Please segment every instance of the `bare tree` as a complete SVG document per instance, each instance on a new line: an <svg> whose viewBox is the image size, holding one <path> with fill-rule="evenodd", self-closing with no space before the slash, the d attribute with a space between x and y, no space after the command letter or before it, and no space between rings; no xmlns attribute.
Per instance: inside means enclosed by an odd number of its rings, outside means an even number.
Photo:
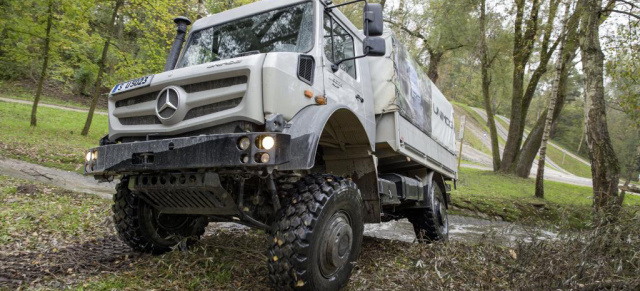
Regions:
<svg viewBox="0 0 640 291"><path fill-rule="evenodd" d="M118 11L123 4L124 4L124 0L115 0L114 6L111 18L109 23L110 27L109 27L103 48L102 55L100 60L98 74L94 86L92 100L87 118L83 129L81 134L85 137L88 133L92 122L92 120L94 113L100 94L100 90L102 86L102 80L104 72L106 66L106 62L109 46L113 34L114 36L117 26L115 22L117 17Z"/></svg>
<svg viewBox="0 0 640 291"><path fill-rule="evenodd" d="M46 34L44 41L43 56L43 63L39 81L38 82L37 89L32 108L30 125L35 127L37 124L37 112L38 104L40 100L44 82L46 78L47 74L49 60L49 56L51 37L51 31L53 19L53 0L49 0L48 2Z"/></svg>
<svg viewBox="0 0 640 291"><path fill-rule="evenodd" d="M552 92L549 99L548 110L545 122L540 151L540 156L538 164L535 187L535 196L539 198L544 198L544 172L546 155L547 143L549 139L554 115L554 111L556 107L556 103L560 94L560 80L564 69L563 66L564 62L562 61L567 37L563 36L562 37L558 58ZM570 2L566 2L565 15L563 21L563 26L561 31L564 33L566 31L567 23L569 19L570 11Z"/></svg>
<svg viewBox="0 0 640 291"><path fill-rule="evenodd" d="M489 57L488 47L486 41L487 36L486 21L486 0L481 0L480 28L481 34L480 45L481 57L482 90L485 109L487 113L487 119L490 132L491 144L492 148L493 166L494 171L498 171L500 168L500 155L497 130L496 127L490 93L490 89L491 77L489 73L490 68L497 55L497 52L493 57Z"/></svg>
<svg viewBox="0 0 640 291"><path fill-rule="evenodd" d="M585 122L587 137L586 141L588 146L592 172L594 208L597 219L605 219L602 221L611 221L614 217L617 208L619 175L620 171L619 164L610 139L607 123L603 79L603 73L604 55L601 48L599 34L600 17L603 12L601 6L603 0L580 0L579 5L581 12L581 23L580 46L582 54L582 64L585 75Z"/></svg>

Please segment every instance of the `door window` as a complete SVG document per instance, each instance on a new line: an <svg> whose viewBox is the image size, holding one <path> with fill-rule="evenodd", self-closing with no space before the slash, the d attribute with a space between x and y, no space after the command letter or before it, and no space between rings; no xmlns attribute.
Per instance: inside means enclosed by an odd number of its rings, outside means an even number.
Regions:
<svg viewBox="0 0 640 291"><path fill-rule="evenodd" d="M333 63L335 63L346 58L350 58L355 56L354 42L353 38L345 28L331 17L325 13L324 28L325 48L324 48L326 57ZM340 63L340 69L344 71L355 79L356 77L356 71L355 60L351 60Z"/></svg>

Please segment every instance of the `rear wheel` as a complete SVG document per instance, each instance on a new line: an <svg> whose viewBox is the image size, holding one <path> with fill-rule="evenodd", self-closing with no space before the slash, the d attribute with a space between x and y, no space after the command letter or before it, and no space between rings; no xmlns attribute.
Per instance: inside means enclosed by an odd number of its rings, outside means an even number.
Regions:
<svg viewBox="0 0 640 291"><path fill-rule="evenodd" d="M114 196L113 215L115 226L120 238L135 250L142 252L158 254L166 252L180 243L185 243L187 246L196 242L204 232L206 226L208 222L206 217L200 216L162 214L148 204L133 192L128 189L128 180L124 179L116 186L117 192Z"/></svg>
<svg viewBox="0 0 640 291"><path fill-rule="evenodd" d="M274 230L273 243L269 250L268 268L270 277L277 289L328 290L338 290L347 284L355 262L360 254L363 231L362 199L356 185L350 180L329 175L310 175L294 183L280 184L280 189L289 199L279 213Z"/></svg>
<svg viewBox="0 0 640 291"><path fill-rule="evenodd" d="M426 206L423 208L410 210L407 216L409 220L412 224L417 238L419 242L443 241L448 239L448 219L446 205L444 195L439 186L435 183L431 183L428 197L424 198L428 201L425 201Z"/></svg>

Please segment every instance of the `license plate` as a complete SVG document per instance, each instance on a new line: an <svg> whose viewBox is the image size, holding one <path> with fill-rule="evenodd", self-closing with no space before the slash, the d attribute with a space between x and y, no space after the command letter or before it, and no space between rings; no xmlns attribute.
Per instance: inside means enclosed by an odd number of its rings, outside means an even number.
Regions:
<svg viewBox="0 0 640 291"><path fill-rule="evenodd" d="M111 92L111 94L116 94L136 89L144 87L149 86L153 75L149 75L142 77L138 78L125 82L115 85Z"/></svg>

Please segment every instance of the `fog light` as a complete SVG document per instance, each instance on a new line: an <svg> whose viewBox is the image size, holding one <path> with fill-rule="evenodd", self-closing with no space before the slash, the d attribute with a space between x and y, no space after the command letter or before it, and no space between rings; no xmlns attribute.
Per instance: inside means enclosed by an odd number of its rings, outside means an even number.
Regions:
<svg viewBox="0 0 640 291"><path fill-rule="evenodd" d="M263 148L268 150L272 149L275 144L275 141L273 137L269 136L265 136L262 140L262 146Z"/></svg>
<svg viewBox="0 0 640 291"><path fill-rule="evenodd" d="M261 163L268 163L270 159L270 155L266 153L259 153L257 156L257 161Z"/></svg>
<svg viewBox="0 0 640 291"><path fill-rule="evenodd" d="M239 149L244 150L248 149L250 145L251 142L249 138L247 137L243 137L238 141L238 145Z"/></svg>

